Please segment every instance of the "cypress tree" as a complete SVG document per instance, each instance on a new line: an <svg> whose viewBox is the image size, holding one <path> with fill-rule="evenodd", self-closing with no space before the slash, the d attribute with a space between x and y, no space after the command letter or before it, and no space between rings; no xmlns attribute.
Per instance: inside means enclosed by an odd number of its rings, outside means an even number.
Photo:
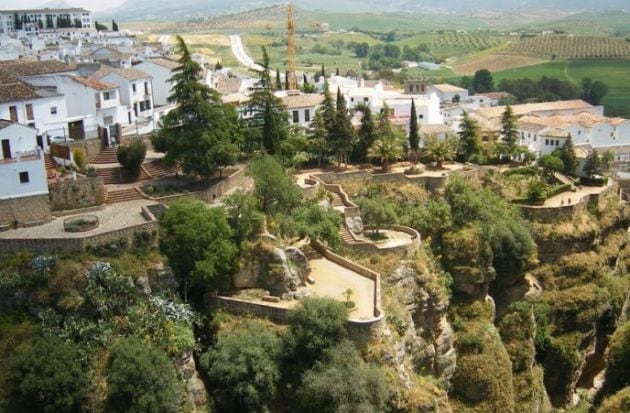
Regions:
<svg viewBox="0 0 630 413"><path fill-rule="evenodd" d="M308 81L306 73L303 73L303 83L304 85L308 85Z"/></svg>
<svg viewBox="0 0 630 413"><path fill-rule="evenodd" d="M409 130L409 146L412 151L417 151L419 146L419 138L418 123L418 119L415 106L415 102L412 97L411 108Z"/></svg>
<svg viewBox="0 0 630 413"><path fill-rule="evenodd" d="M516 122L516 118L510 105L508 103L502 116L502 127L501 134L502 132L503 142L507 145L508 155L511 157L516 151L518 144L518 132Z"/></svg>
<svg viewBox="0 0 630 413"><path fill-rule="evenodd" d="M561 158L564 164L563 173L569 176L575 176L576 171L578 163L572 138L571 134L569 134L566 141L561 154Z"/></svg>
<svg viewBox="0 0 630 413"><path fill-rule="evenodd" d="M336 69L336 76L339 76L340 74L338 66Z"/></svg>
<svg viewBox="0 0 630 413"><path fill-rule="evenodd" d="M289 80L289 70L285 71L285 90L289 90L290 89Z"/></svg>
<svg viewBox="0 0 630 413"><path fill-rule="evenodd" d="M467 113L464 111L460 127L460 131L458 132L459 140L459 153L461 156L460 160L465 162L470 160L473 155L480 153L481 149L481 144L479 140L479 127L478 122L474 119L469 117Z"/></svg>
<svg viewBox="0 0 630 413"><path fill-rule="evenodd" d="M279 69L276 69L276 90L282 90L282 86L281 79L279 71Z"/></svg>
<svg viewBox="0 0 630 413"><path fill-rule="evenodd" d="M323 76L325 80L326 79L325 68L323 64L322 63L321 70L322 78Z"/></svg>
<svg viewBox="0 0 630 413"><path fill-rule="evenodd" d="M341 93L340 87L337 91L336 108L331 141L334 143L339 165L342 161L347 163L348 152L352 149L353 143L354 132L347 108L345 99Z"/></svg>
<svg viewBox="0 0 630 413"><path fill-rule="evenodd" d="M119 31L118 24L114 21L116 20L112 20L112 31L118 32Z"/></svg>
<svg viewBox="0 0 630 413"><path fill-rule="evenodd" d="M603 171L602 170L602 163L601 158L597 150L593 149L591 153L587 157L585 166L584 171L586 175L590 178L594 177L596 175L601 175Z"/></svg>
<svg viewBox="0 0 630 413"><path fill-rule="evenodd" d="M368 150L372 145L375 139L375 126L370 107L362 102L361 104L356 107L356 110L362 112L363 115L361 120L361 124L357 134L357 141L353 148L351 159L354 162L358 162L363 163L368 162L367 154Z"/></svg>

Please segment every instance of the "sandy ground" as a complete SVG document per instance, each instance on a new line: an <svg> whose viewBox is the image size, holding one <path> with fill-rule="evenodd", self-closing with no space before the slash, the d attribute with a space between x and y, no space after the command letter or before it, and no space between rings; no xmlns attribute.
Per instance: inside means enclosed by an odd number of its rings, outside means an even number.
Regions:
<svg viewBox="0 0 630 413"><path fill-rule="evenodd" d="M314 296L328 297L342 301L346 300L343 294L349 287L353 293L350 299L356 303L357 309L349 314L349 319L361 320L374 319L374 306L375 282L354 272L349 270L323 258L308 261L311 268L310 276L315 280L315 284L309 286L309 290Z"/></svg>
<svg viewBox="0 0 630 413"><path fill-rule="evenodd" d="M102 210L55 218L52 222L33 227L15 229L4 232L0 232L0 238L80 238L90 235L98 234L120 229L147 222L141 214L141 206L154 204L156 202L149 200L136 200L132 201L108 205ZM96 215L99 219L100 226L93 230L84 232L74 233L65 232L63 228L64 220L73 217L77 217L82 215Z"/></svg>

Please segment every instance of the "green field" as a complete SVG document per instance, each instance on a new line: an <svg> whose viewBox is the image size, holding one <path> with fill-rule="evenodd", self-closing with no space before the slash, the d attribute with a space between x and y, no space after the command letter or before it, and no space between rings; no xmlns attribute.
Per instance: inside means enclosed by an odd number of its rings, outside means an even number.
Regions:
<svg viewBox="0 0 630 413"><path fill-rule="evenodd" d="M602 81L608 85L610 91L604 100L604 105L609 106L608 110L615 109L615 113L630 117L630 60L578 60L576 61L560 61L497 72L493 74L496 86L503 78L526 78L539 79L543 76L555 77L569 80L580 86L581 79L587 77Z"/></svg>

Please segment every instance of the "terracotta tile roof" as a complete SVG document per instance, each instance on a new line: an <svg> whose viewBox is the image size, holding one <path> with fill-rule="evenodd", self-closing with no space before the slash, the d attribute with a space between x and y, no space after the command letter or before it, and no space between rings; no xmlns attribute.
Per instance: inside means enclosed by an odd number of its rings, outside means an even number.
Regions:
<svg viewBox="0 0 630 413"><path fill-rule="evenodd" d="M594 107L583 100L571 100L567 101L561 101L513 105L512 108L515 116L523 116L531 113L559 110L569 110L590 109ZM497 118L502 116L505 110L505 106L497 106L495 107L477 109L477 113L486 118Z"/></svg>
<svg viewBox="0 0 630 413"><path fill-rule="evenodd" d="M139 69L131 68L124 68L126 69L118 68L112 68L108 66L102 66L98 71L93 74L90 78L97 80L101 80L106 76L110 74L116 74L124 79L132 81L136 80L145 79L149 79L153 77Z"/></svg>
<svg viewBox="0 0 630 413"><path fill-rule="evenodd" d="M488 92L484 93L478 93L478 95L487 97L488 98L492 100L498 100L512 96L510 93L506 92Z"/></svg>
<svg viewBox="0 0 630 413"><path fill-rule="evenodd" d="M324 99L324 96L319 94L302 94L298 95L292 95L281 98L283 103L288 109L301 108L306 108L321 105Z"/></svg>
<svg viewBox="0 0 630 413"><path fill-rule="evenodd" d="M447 134L455 132L449 127L442 124L424 124L420 125L420 130L421 134L438 134L445 133Z"/></svg>
<svg viewBox="0 0 630 413"><path fill-rule="evenodd" d="M77 70L76 66L63 63L55 60L41 61L9 60L10 61L5 61L0 64L0 69L11 75L18 77L23 77L57 73L62 73Z"/></svg>
<svg viewBox="0 0 630 413"><path fill-rule="evenodd" d="M15 77L7 73L0 70L0 103L41 98L34 88L21 81Z"/></svg>
<svg viewBox="0 0 630 413"><path fill-rule="evenodd" d="M175 61L169 59L163 58L153 58L148 60L148 62L150 62L168 69L173 70L179 67L179 63Z"/></svg>
<svg viewBox="0 0 630 413"><path fill-rule="evenodd" d="M497 123L490 119L480 116L476 112L472 112L468 114L470 118L475 119L478 123L482 131L500 132L501 126Z"/></svg>
<svg viewBox="0 0 630 413"><path fill-rule="evenodd" d="M587 128L591 128L596 125L601 124L608 124L616 127L626 122L630 122L630 120L622 118L611 118L594 114L589 112L581 112L574 115L568 115L554 114L550 116L540 116L530 115L519 118L518 122L519 126L523 126L526 128L532 125L538 125L542 128L547 127L561 129L567 129L574 125L578 125Z"/></svg>
<svg viewBox="0 0 630 413"><path fill-rule="evenodd" d="M109 90L118 89L118 86L114 84L99 81L95 79L77 76L72 76L71 79L78 83L95 90Z"/></svg>
<svg viewBox="0 0 630 413"><path fill-rule="evenodd" d="M221 94L233 94L239 92L241 84L241 79L235 78L220 78L217 82L216 90Z"/></svg>

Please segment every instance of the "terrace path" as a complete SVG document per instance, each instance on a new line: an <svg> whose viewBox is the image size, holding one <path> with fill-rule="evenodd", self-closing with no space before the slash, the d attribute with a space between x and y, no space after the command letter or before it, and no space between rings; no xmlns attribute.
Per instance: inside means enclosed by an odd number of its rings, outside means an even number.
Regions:
<svg viewBox="0 0 630 413"><path fill-rule="evenodd" d="M562 206L564 200L564 205L568 205L568 200L571 199L571 205L575 204L580 202L583 197L589 195L594 194L598 194L605 190L612 184L612 180L607 186L597 187L589 186L582 189L577 188L576 192L569 191L554 196L550 198L545 201L544 207L557 207Z"/></svg>
<svg viewBox="0 0 630 413"><path fill-rule="evenodd" d="M345 301L344 292L349 288L354 292L349 299L356 304L357 308L349 314L349 318L355 320L370 320L374 319L375 310L374 306L375 288L375 281L354 272L322 257L309 260L309 265L311 269L309 276L315 280L315 284L307 286L309 290L314 296L325 297L329 297L338 300Z"/></svg>

